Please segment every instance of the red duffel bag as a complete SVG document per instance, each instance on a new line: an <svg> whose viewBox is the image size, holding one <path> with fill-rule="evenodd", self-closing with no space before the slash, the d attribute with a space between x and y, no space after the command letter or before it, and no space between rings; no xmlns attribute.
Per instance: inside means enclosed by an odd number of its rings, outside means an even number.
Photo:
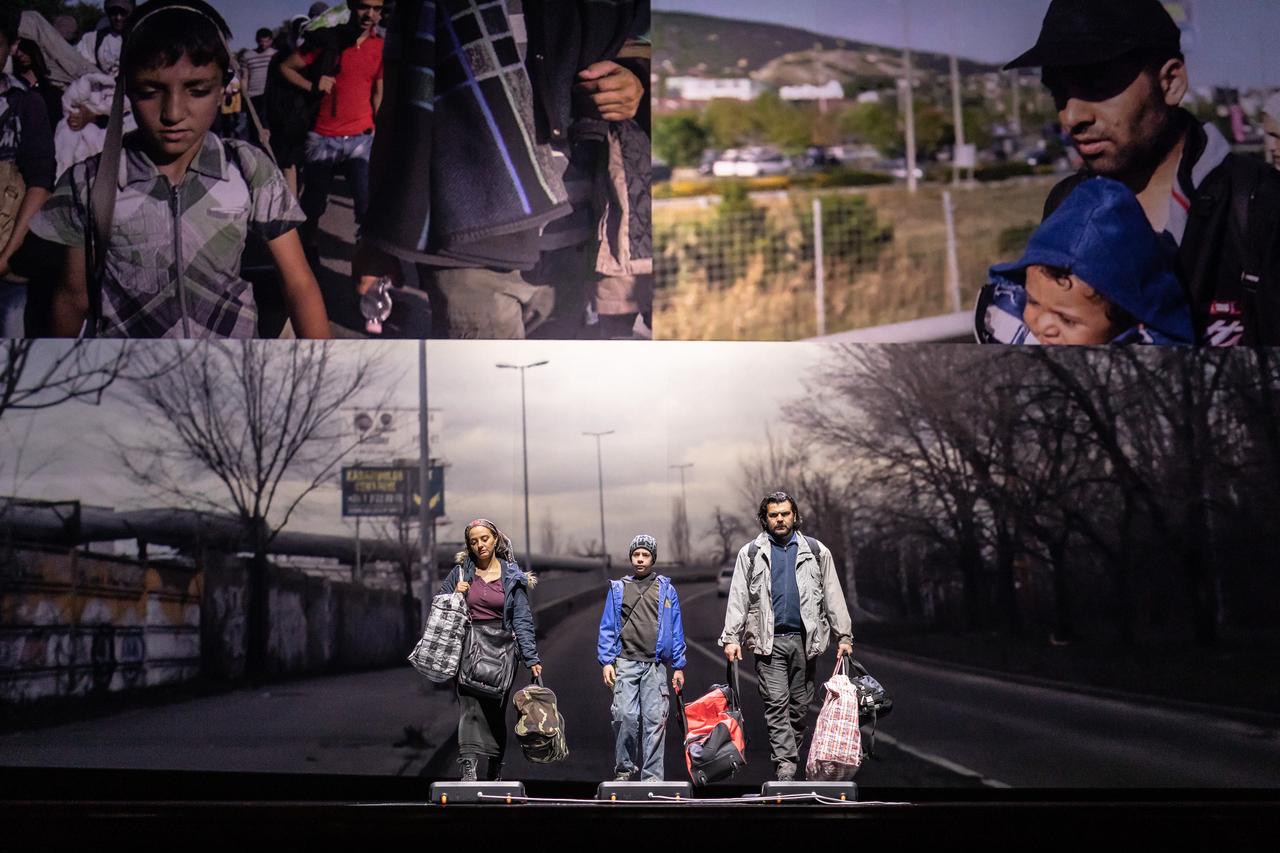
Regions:
<svg viewBox="0 0 1280 853"><path fill-rule="evenodd" d="M728 664L727 675L728 684L714 684L710 691L693 702L685 704L682 693L676 691L681 706L685 756L691 779L697 785L705 785L730 778L746 765L745 753L746 743L745 731L739 700L737 663Z"/></svg>

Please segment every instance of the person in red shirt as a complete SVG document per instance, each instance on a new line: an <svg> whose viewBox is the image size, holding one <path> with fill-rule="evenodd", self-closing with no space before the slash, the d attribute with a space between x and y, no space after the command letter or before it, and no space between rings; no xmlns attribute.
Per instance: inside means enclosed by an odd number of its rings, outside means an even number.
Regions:
<svg viewBox="0 0 1280 853"><path fill-rule="evenodd" d="M314 252L318 223L326 208L333 175L340 168L344 169L352 190L356 224L361 225L368 207L369 159L373 140L374 118L381 102L383 90L383 39L375 31L383 12L384 0L352 0L350 22L338 28L336 45L329 45L331 34L309 33L303 46L281 64L281 73L292 85L320 96L314 124L305 144L301 206L308 220L302 234L309 251Z"/></svg>

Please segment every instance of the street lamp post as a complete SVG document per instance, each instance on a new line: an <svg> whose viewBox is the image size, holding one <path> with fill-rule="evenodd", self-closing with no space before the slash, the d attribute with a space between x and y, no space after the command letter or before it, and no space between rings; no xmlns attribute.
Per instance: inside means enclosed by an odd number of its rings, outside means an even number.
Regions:
<svg viewBox="0 0 1280 853"><path fill-rule="evenodd" d="M533 567L531 541L529 506L527 435L526 400L524 370L548 364L548 360L543 360L525 365L516 365L501 363L494 365L500 369L514 369L520 371L521 393L522 440L524 509L524 518L526 545L526 556L527 570L532 571Z"/></svg>
<svg viewBox="0 0 1280 853"><path fill-rule="evenodd" d="M426 341L419 341L418 365L419 405L418 409L419 431L419 490L421 494L421 502L419 508L419 532L420 570L422 579L421 610L422 622L426 621L431 599L431 592L436 573L434 526L430 508L430 451L427 362Z"/></svg>
<svg viewBox="0 0 1280 853"><path fill-rule="evenodd" d="M601 552L604 556L606 568L610 563L609 554L606 543L604 508L601 437L614 434L613 430L600 432L583 432L583 436L591 436L596 439L597 451L600 519L601 539Z"/></svg>

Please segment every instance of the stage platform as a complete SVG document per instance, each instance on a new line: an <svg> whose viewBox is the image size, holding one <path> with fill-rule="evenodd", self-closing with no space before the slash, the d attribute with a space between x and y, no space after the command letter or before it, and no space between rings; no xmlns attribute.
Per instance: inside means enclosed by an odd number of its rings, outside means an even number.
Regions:
<svg viewBox="0 0 1280 853"><path fill-rule="evenodd" d="M859 789L859 801L777 802L755 790L719 786L695 791L695 798L664 801L597 801L597 783L527 783L527 797L485 804L430 804L430 780L374 777L5 769L0 770L0 825L4 825L7 850L75 849L151 839L169 849L294 849L313 842L367 850L370 844L474 841L480 819L486 845L506 842L531 844L534 851L577 838L586 845L617 838L690 842L699 840L758 849L831 839L901 851L920 843L932 851L965 850L1073 851L1140 846L1211 851L1274 850L1280 831L1280 790L893 790Z"/></svg>

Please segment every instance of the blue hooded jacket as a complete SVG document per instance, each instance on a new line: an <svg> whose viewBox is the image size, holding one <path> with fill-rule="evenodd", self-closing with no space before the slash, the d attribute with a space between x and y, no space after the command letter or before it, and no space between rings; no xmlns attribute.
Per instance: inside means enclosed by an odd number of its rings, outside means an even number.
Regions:
<svg viewBox="0 0 1280 853"><path fill-rule="evenodd" d="M656 579L658 586L659 616L655 655L658 662L669 666L675 670L683 670L686 665L686 644L679 601L675 588L668 577L659 574ZM602 614L598 637L597 659L601 666L614 664L621 652L621 614L623 595L623 581L612 579Z"/></svg>
<svg viewBox="0 0 1280 853"><path fill-rule="evenodd" d="M1068 270L1092 287L1102 298L1136 318L1138 325L1121 333L1111 343L1145 343L1169 345L1190 345L1195 341L1188 299L1174 271L1173 247L1152 228L1135 195L1124 185L1108 178L1096 177L1081 183L1033 234L1020 260L990 267L989 282L979 297L975 319L978 340L985 343L1037 343L1022 319L1026 302L1025 273L1028 266L1041 265Z"/></svg>

